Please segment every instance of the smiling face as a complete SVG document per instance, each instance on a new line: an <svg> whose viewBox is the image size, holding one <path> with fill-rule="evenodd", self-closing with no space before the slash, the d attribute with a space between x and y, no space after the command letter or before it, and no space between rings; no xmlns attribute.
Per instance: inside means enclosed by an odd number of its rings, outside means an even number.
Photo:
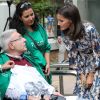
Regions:
<svg viewBox="0 0 100 100"><path fill-rule="evenodd" d="M14 32L13 34L12 32L11 40L9 44L10 51L12 52L12 51L16 53L17 54L21 54L25 51L27 50L25 43L26 41L18 32Z"/></svg>
<svg viewBox="0 0 100 100"><path fill-rule="evenodd" d="M59 14L57 14L57 19L59 27L60 25L60 30L62 30L62 31L67 29L70 28L71 24L72 26L72 21L66 18Z"/></svg>
<svg viewBox="0 0 100 100"><path fill-rule="evenodd" d="M29 9L23 11L22 16L21 15L20 19L24 24L26 27L30 26L34 23L35 17L35 15L32 9L33 8L29 8Z"/></svg>

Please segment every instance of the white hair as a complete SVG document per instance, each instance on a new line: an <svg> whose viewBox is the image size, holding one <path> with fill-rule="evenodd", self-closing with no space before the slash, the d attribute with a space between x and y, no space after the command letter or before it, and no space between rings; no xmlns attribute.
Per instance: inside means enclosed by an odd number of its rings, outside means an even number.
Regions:
<svg viewBox="0 0 100 100"><path fill-rule="evenodd" d="M12 33L17 32L17 30L15 29L10 29L8 30L7 30L1 33L0 36L0 42L1 52L6 52L7 48L8 50L8 45L11 40Z"/></svg>

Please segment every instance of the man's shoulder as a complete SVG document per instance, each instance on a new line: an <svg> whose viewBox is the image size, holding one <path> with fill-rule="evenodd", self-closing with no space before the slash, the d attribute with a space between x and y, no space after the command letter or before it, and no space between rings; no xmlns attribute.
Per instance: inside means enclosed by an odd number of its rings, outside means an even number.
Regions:
<svg viewBox="0 0 100 100"><path fill-rule="evenodd" d="M4 53L1 53L0 51L0 64L2 64L9 60L8 56Z"/></svg>
<svg viewBox="0 0 100 100"><path fill-rule="evenodd" d="M0 52L0 58L2 56L6 56L6 54L2 52Z"/></svg>

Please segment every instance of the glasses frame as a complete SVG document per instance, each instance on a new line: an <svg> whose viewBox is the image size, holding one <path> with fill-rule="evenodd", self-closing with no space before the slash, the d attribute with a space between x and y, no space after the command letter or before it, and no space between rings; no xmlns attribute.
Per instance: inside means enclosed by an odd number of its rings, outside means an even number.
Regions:
<svg viewBox="0 0 100 100"><path fill-rule="evenodd" d="M22 39L24 37L20 37L14 40L12 40L9 42L14 42Z"/></svg>

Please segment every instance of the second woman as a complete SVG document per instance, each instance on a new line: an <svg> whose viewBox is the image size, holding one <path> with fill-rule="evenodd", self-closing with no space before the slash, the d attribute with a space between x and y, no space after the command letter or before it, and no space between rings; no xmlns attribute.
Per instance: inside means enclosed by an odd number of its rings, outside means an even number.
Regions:
<svg viewBox="0 0 100 100"><path fill-rule="evenodd" d="M23 2L23 1L17 4L15 13L11 22L10 23L10 28L12 28L17 29L17 30L26 40L27 49L28 49L27 53L30 54L31 54L32 58L33 61L35 66L37 66L37 70L41 73L43 73L43 71L46 75L46 79L51 85L50 69L50 65L49 56L50 48L51 48L49 43L48 42L48 38L46 32L42 26L38 23L38 19L32 8L31 3L25 1Z"/></svg>

